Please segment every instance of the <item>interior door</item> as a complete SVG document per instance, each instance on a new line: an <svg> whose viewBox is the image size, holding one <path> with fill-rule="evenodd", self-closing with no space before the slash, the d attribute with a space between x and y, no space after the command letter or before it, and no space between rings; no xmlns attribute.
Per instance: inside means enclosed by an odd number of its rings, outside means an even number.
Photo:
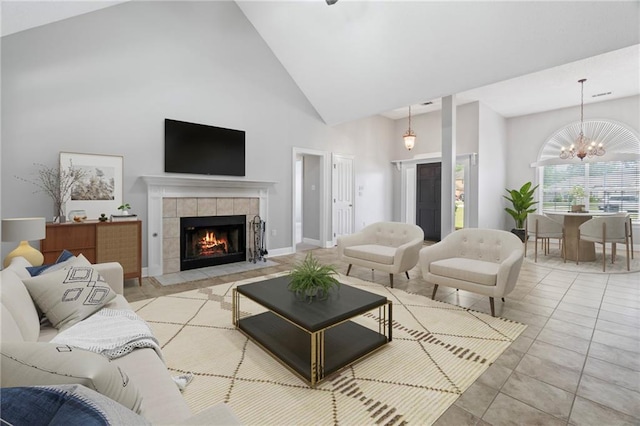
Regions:
<svg viewBox="0 0 640 426"><path fill-rule="evenodd" d="M425 240L436 241L440 241L441 237L441 163L430 163L426 164L418 164L416 173L417 177L416 196L416 224L423 229Z"/></svg>
<svg viewBox="0 0 640 426"><path fill-rule="evenodd" d="M341 235L347 235L353 233L354 225L354 171L353 164L354 160L352 156L332 154L332 204L333 244L337 244L337 238Z"/></svg>

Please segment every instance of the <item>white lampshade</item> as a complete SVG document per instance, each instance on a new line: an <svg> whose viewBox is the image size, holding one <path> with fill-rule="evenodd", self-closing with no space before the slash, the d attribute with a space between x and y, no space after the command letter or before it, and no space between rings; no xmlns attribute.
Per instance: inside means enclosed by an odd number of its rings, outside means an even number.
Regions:
<svg viewBox="0 0 640 426"><path fill-rule="evenodd" d="M41 240L45 238L46 234L45 217L34 217L32 218L16 218L2 219L2 241L8 242Z"/></svg>
<svg viewBox="0 0 640 426"><path fill-rule="evenodd" d="M4 261L4 267L8 266L13 258L18 256L22 256L34 266L43 265L44 257L39 251L29 245L28 241L39 240L44 239L46 235L45 217L37 217L35 218L20 218L2 219L2 241L9 242L21 241L19 246L7 255Z"/></svg>

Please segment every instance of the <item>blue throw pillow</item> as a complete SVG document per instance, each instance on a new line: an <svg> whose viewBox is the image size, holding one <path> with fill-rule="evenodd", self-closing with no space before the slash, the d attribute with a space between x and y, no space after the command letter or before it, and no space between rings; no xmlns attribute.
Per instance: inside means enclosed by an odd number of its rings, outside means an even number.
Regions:
<svg viewBox="0 0 640 426"><path fill-rule="evenodd" d="M81 398L75 397L64 392L53 389L32 387L2 388L2 413L3 419L14 424L20 424L36 426L44 426L51 425L53 421L68 425L100 425L108 426L107 419L89 403Z"/></svg>
<svg viewBox="0 0 640 426"><path fill-rule="evenodd" d="M28 387L5 387L0 390L0 407L2 411L2 420L14 425L45 426L59 425L70 426L100 426L119 425L136 426L151 425L143 417L107 397L81 385L71 384L63 385Z"/></svg>
<svg viewBox="0 0 640 426"><path fill-rule="evenodd" d="M56 260L54 264L50 264L39 266L26 267L31 276L37 276L43 274L48 269L57 264L61 263L70 259L71 258L76 257L71 252L65 249L62 252Z"/></svg>

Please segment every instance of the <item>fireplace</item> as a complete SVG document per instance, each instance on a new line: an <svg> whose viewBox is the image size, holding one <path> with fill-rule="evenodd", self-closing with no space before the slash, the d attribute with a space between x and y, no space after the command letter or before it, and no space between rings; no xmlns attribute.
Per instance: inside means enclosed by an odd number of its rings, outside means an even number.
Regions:
<svg viewBox="0 0 640 426"><path fill-rule="evenodd" d="M186 270L235 262L246 261L246 215L227 216L180 217L180 270Z"/></svg>

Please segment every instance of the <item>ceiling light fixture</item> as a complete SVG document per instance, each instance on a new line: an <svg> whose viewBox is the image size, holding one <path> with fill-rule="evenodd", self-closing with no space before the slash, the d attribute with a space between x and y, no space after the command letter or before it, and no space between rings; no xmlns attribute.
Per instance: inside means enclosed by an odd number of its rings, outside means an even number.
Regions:
<svg viewBox="0 0 640 426"><path fill-rule="evenodd" d="M326 0L327 5L331 5L335 4L338 0Z"/></svg>
<svg viewBox="0 0 640 426"><path fill-rule="evenodd" d="M603 147L602 143L597 144L595 141L592 141L584 135L584 123L583 116L584 100L583 102L584 94L584 83L587 79L582 79L578 81L581 85L581 101L580 124L580 132L574 144L573 144L568 148L562 147L559 155L561 159L567 159L576 156L582 161L587 156L591 157L594 156L601 156L605 154L605 150Z"/></svg>
<svg viewBox="0 0 640 426"><path fill-rule="evenodd" d="M410 151L414 146L415 144L416 137L415 133L411 130L411 106L409 106L409 116L408 129L407 131L403 136L405 148Z"/></svg>

